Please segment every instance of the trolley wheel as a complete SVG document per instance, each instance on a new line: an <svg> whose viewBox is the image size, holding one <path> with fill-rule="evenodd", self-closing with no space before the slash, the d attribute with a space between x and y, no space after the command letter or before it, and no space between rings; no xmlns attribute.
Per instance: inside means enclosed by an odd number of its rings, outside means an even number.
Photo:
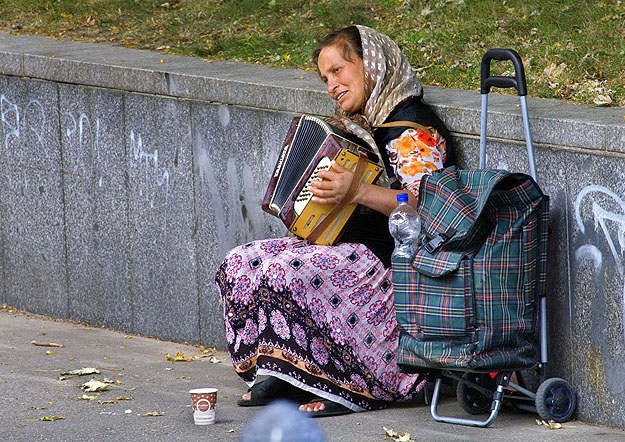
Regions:
<svg viewBox="0 0 625 442"><path fill-rule="evenodd" d="M546 380L541 384L536 393L535 403L536 409L540 417L546 421L552 420L559 423L567 422L573 416L576 406L576 398L575 393L570 385L566 380L559 378L551 378Z"/></svg>
<svg viewBox="0 0 625 442"><path fill-rule="evenodd" d="M463 410L470 414L476 415L489 413L492 405L492 396L487 396L466 383L459 381L457 385L456 394L458 401ZM482 373L465 373L462 377L494 392L496 386L494 381L488 374Z"/></svg>

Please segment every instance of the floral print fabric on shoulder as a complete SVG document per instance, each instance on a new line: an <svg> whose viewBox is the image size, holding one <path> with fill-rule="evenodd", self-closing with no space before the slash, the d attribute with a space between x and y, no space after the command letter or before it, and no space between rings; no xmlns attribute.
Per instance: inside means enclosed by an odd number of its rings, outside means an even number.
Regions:
<svg viewBox="0 0 625 442"><path fill-rule="evenodd" d="M389 155L390 162L396 175L400 180L402 187L411 191L414 195L418 197L419 185L422 177L442 168L446 158L446 141L434 128L427 128L431 131L431 135L420 129L407 129L397 138L389 142L386 148Z"/></svg>

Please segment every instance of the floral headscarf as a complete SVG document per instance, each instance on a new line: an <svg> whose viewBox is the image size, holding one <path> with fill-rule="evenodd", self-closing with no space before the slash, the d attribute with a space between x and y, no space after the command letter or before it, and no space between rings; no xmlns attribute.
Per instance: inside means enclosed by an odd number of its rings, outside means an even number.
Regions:
<svg viewBox="0 0 625 442"><path fill-rule="evenodd" d="M376 145L371 134L371 127L382 124L394 108L405 99L412 96L421 97L423 92L422 87L411 67L409 61L394 41L387 36L369 27L357 25L362 43L366 90L369 97L365 104L362 114L350 114L337 105L333 120L342 122L346 130L361 138L367 142L379 157L379 149ZM384 174L377 184L388 186L388 177Z"/></svg>

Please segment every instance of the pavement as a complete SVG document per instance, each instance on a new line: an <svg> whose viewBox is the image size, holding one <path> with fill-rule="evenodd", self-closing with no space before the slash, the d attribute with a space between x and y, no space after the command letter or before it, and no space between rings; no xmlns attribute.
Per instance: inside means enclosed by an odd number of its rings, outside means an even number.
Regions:
<svg viewBox="0 0 625 442"><path fill-rule="evenodd" d="M180 343L170 342L17 311L0 307L0 441L175 441L179 440L238 441L250 420L264 408L241 408L235 402L247 388L236 375L226 352ZM321 427L327 441L366 442L370 441L391 442L383 427L390 428L400 434L408 432L412 442L437 441L583 441L608 442L625 440L625 431L571 421L554 430L536 423L537 415L504 408L490 428L475 428L435 422L422 398L411 402L395 404L385 410L318 419L313 421ZM189 389L216 386L219 390L215 425L194 426ZM469 418L452 397L441 399L438 414ZM93 378L110 383L107 391L86 394L80 386ZM96 368L100 374L80 376L61 373L84 368ZM179 351L187 358L195 356L194 361L168 361L167 355L175 357ZM59 344L63 347L36 346L33 341L39 344ZM97 397L93 400L78 399L84 395Z"/></svg>

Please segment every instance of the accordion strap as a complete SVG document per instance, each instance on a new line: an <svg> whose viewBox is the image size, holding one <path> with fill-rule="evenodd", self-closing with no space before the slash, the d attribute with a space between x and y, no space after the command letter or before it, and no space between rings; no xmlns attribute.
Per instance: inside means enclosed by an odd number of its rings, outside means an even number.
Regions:
<svg viewBox="0 0 625 442"><path fill-rule="evenodd" d="M433 136L432 129L415 122L409 121L393 121L391 122L384 123L374 127L409 127L414 129L421 130L431 136Z"/></svg>
<svg viewBox="0 0 625 442"><path fill-rule="evenodd" d="M353 179L349 188L345 196L328 214L310 233L307 238L308 241L314 243L335 219L345 206L347 206L356 195L359 185L364 175L368 161L368 156L364 153L360 152L358 161L354 173Z"/></svg>

